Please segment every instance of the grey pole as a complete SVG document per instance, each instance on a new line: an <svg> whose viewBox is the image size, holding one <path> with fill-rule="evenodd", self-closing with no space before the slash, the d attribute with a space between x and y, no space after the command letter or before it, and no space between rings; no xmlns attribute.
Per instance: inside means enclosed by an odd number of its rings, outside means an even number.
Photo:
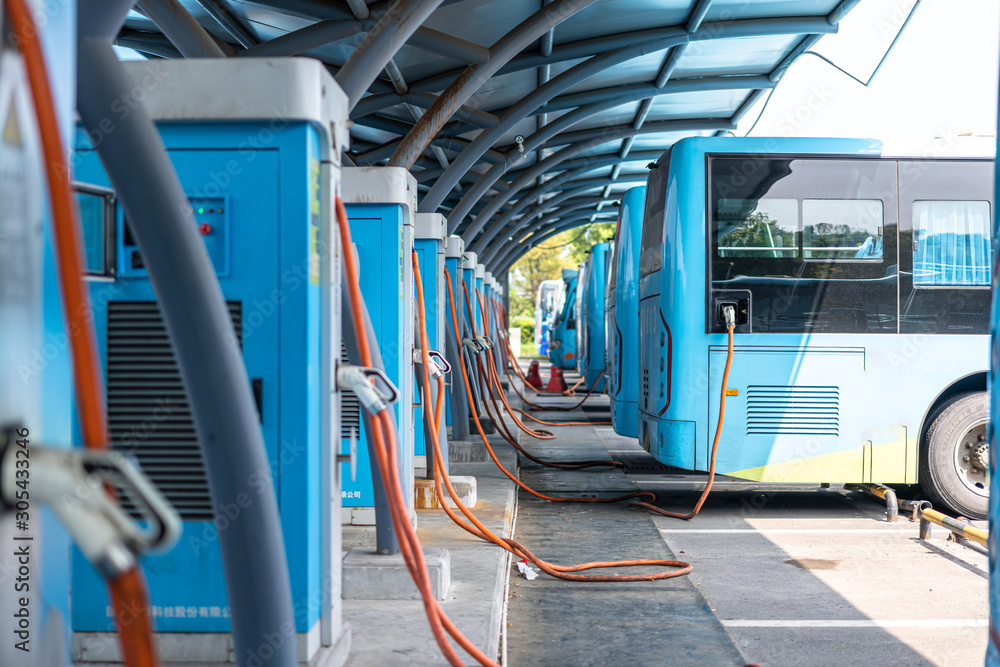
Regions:
<svg viewBox="0 0 1000 667"><path fill-rule="evenodd" d="M251 486L249 482L270 469L253 397L239 348L233 344L232 322L216 276L188 208L188 201L153 123L141 104L117 124L114 132L106 132L108 119L120 118L110 111L114 102L128 95L132 86L111 47L110 26L119 27L132 1L81 0L78 30L78 110L85 127L93 133L101 129L104 138L96 148L121 201L145 261L176 356L189 401L215 508L233 503L243 494L254 499L219 537L229 602L235 655L240 662L254 656L269 667L296 666L294 635L270 650L268 659L257 653L265 637L295 626L287 564L276 499L272 485Z"/></svg>
<svg viewBox="0 0 1000 667"><path fill-rule="evenodd" d="M208 32L198 23L178 0L138 0L137 7L153 21L181 53L185 58L220 58L227 56Z"/></svg>
<svg viewBox="0 0 1000 667"><path fill-rule="evenodd" d="M418 27L433 13L442 0L399 0L381 17L376 25L366 36L335 77L349 99L349 108L353 108L368 89L371 84Z"/></svg>
<svg viewBox="0 0 1000 667"><path fill-rule="evenodd" d="M362 410L365 421L365 433L369 456L373 486L373 498L376 526L376 553L383 555L394 555L400 552L387 496L381 474L377 464L371 418ZM364 324L371 352L373 366L385 371L384 363L366 304L362 302ZM353 327L347 320L342 323L342 334L347 351L350 364L360 367L361 363L358 340ZM350 318L352 312L348 289L341 289L341 312L346 320ZM342 284L346 285L347 277L341 262L341 276ZM397 443L403 442L397 438ZM391 420L395 424L395 419Z"/></svg>
<svg viewBox="0 0 1000 667"><path fill-rule="evenodd" d="M466 68L413 127L389 161L388 166L402 166L409 169L455 112L462 105L502 66L526 47L554 26L597 1L595 0L556 0L551 4L547 5L513 29L491 47L489 60ZM452 183L444 192L449 192L456 183Z"/></svg>

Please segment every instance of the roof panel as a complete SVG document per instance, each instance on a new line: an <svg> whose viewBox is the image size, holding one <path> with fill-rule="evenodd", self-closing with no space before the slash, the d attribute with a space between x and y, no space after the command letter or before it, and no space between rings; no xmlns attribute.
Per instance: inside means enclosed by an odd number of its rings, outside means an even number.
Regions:
<svg viewBox="0 0 1000 667"><path fill-rule="evenodd" d="M743 74L761 74L768 73L781 62L790 50L802 40L801 35L726 39L694 42L686 47L678 63L674 78Z"/></svg>

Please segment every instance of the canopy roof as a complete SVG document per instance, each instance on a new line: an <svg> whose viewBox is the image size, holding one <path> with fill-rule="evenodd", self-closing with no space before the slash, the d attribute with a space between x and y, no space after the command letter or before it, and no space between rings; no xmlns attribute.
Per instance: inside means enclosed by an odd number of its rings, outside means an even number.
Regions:
<svg viewBox="0 0 1000 667"><path fill-rule="evenodd" d="M778 81L795 58L832 32L859 0L396 0L330 2L316 0L142 0L122 29L116 42L150 57L251 56L305 55L326 62L353 102L350 161L358 165L407 166L420 184L420 211L439 211L494 274L504 272L527 250L559 232L594 221L614 221L617 210L610 206L627 188L646 182L646 166L679 138L727 133Z"/></svg>

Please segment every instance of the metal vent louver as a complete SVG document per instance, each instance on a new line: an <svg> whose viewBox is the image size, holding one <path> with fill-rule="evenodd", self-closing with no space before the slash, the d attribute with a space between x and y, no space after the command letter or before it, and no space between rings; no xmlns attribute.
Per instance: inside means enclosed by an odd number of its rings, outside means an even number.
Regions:
<svg viewBox="0 0 1000 667"><path fill-rule="evenodd" d="M177 510L185 521L213 521L213 509L203 462L189 406L170 341L156 302L110 302L107 313L107 400L108 426L112 448L135 456L144 471ZM229 310L234 323L237 339L241 343L241 302L229 302ZM131 513L134 509L128 499L122 497L123 507Z"/></svg>
<svg viewBox="0 0 1000 667"><path fill-rule="evenodd" d="M747 390L747 435L784 435L839 436L839 388L832 386L749 386Z"/></svg>
<svg viewBox="0 0 1000 667"><path fill-rule="evenodd" d="M642 371L642 387L643 405L646 409L650 406L648 404L649 390L649 373L647 369L643 368Z"/></svg>
<svg viewBox="0 0 1000 667"><path fill-rule="evenodd" d="M350 439L353 430L355 437L360 438L360 405L356 394L348 389L341 392L341 439ZM344 364L350 364L346 345L342 339L340 361Z"/></svg>

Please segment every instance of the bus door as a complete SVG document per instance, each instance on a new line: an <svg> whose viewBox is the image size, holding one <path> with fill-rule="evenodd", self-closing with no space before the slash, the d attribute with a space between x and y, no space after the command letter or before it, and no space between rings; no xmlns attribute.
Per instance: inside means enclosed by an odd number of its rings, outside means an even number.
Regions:
<svg viewBox="0 0 1000 667"><path fill-rule="evenodd" d="M844 158L802 158L742 155L710 157L710 288L706 306L706 331L715 335L726 331L720 315L722 303L737 303L742 318L737 329L726 413L717 459L719 472L751 479L779 482L861 482L865 463L865 434L860 416L869 412L873 391L866 369L867 347L882 335L897 333L898 264L896 162L887 160ZM697 461L706 465L719 411L721 381L726 359L725 337L716 335L709 346L709 384L705 437L698 437Z"/></svg>

